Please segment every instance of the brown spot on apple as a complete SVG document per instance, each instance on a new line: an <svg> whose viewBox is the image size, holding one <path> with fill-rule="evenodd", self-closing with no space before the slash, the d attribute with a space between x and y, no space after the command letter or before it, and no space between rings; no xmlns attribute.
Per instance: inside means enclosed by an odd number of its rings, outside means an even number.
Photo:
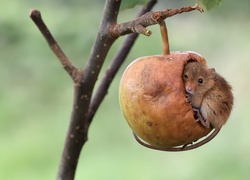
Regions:
<svg viewBox="0 0 250 180"><path fill-rule="evenodd" d="M147 124L148 126L152 126L154 124L152 122L148 121Z"/></svg>

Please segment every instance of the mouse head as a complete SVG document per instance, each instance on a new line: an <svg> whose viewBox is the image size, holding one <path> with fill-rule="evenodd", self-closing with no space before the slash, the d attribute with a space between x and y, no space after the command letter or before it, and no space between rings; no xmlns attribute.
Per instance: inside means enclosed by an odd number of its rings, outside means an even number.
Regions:
<svg viewBox="0 0 250 180"><path fill-rule="evenodd" d="M193 95L197 94L201 94L205 93L212 88L214 84L214 80L215 70L214 68L207 68L207 67L204 63L196 62L189 62L186 66L185 64L183 75L183 80L185 85L185 89L187 93Z"/></svg>

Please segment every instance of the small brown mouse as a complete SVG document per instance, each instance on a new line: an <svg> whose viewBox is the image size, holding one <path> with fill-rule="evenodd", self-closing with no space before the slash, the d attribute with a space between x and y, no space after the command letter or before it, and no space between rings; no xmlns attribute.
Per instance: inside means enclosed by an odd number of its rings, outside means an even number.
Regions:
<svg viewBox="0 0 250 180"><path fill-rule="evenodd" d="M226 122L230 115L233 105L233 101L234 99L231 85L220 75L216 72L214 68L208 68L204 63L192 61L185 65L183 75L183 79L185 86L185 90L187 95L187 99L190 103L194 109L196 118L207 128L210 128L210 124L216 129L214 130L219 130Z"/></svg>

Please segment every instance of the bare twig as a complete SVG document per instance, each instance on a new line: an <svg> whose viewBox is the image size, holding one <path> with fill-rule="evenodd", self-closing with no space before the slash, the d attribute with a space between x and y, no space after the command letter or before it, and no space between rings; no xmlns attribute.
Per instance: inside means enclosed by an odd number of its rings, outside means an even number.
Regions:
<svg viewBox="0 0 250 180"><path fill-rule="evenodd" d="M88 83L88 86L93 87L96 81L101 68L103 63L110 48L113 43L113 42L117 39L111 36L110 37L109 31L113 24L116 24L118 12L119 12L119 8L121 1L122 0L113 1L115 0L107 0L105 5L103 18L94 44L91 51L86 67L85 66L83 81L84 83Z"/></svg>
<svg viewBox="0 0 250 180"><path fill-rule="evenodd" d="M134 33L129 35L128 35L119 50L108 69L107 70L96 92L94 97L91 100L88 119L88 120L90 124L99 106L103 100L108 91L108 89L114 77L122 64L130 51L135 42L135 41L139 35L140 34ZM147 3L147 4L141 11L138 15L138 17L141 16L151 10L155 4L156 4L157 0L152 0Z"/></svg>
<svg viewBox="0 0 250 180"><path fill-rule="evenodd" d="M168 9L160 11L153 12L149 12L144 15L140 17L135 20L119 24L115 25L112 30L111 33L113 37L118 37L126 34L133 33L139 33L143 34L147 36L150 36L152 32L145 27L156 24L162 21L167 18L177 14L180 14L184 12L189 12L195 10L199 10L197 11L203 12L203 9L197 4L194 6L189 6L183 7L179 9Z"/></svg>
<svg viewBox="0 0 250 180"><path fill-rule="evenodd" d="M40 31L43 35L50 47L56 56L57 56L61 63L64 68L72 78L74 80L77 78L78 70L65 55L56 41L43 21L41 15L41 13L37 10L31 10L30 12L30 16L33 21L39 29Z"/></svg>
<svg viewBox="0 0 250 180"><path fill-rule="evenodd" d="M73 180L78 160L82 147L87 140L87 136L89 127L88 119L88 114L90 99L92 95L93 89L99 73L101 69L102 65L111 46L116 39L112 37L108 34L111 25L116 24L116 21L120 6L121 0L107 0L105 4L103 16L96 39L93 46L86 66L79 82L75 83L75 88L74 103L70 123L67 135L61 160L57 177L58 180Z"/></svg>

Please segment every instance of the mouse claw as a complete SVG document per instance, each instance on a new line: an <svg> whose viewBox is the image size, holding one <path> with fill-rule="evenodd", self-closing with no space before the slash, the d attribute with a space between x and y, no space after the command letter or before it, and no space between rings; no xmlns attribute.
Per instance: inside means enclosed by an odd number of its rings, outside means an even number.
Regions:
<svg viewBox="0 0 250 180"><path fill-rule="evenodd" d="M186 102L191 104L191 99L189 95L187 93L186 96L185 100Z"/></svg>
<svg viewBox="0 0 250 180"><path fill-rule="evenodd" d="M195 118L195 122L199 122L200 121L199 118Z"/></svg>

